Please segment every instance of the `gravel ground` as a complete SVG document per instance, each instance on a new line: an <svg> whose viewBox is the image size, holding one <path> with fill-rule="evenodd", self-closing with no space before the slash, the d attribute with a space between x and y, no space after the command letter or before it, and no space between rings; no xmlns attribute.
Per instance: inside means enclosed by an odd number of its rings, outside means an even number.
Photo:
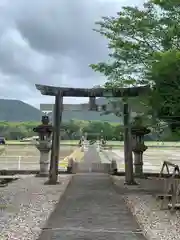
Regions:
<svg viewBox="0 0 180 240"><path fill-rule="evenodd" d="M128 186L129 191L125 193L123 197L126 203L137 220L143 231L148 240L180 240L180 212L176 211L177 212L172 212L168 210L160 210L158 202L152 195L143 193L139 190L137 191L133 191L137 188L138 190L140 187L134 187ZM113 180L116 186L122 190L124 188L122 178L121 179L117 177L113 177Z"/></svg>
<svg viewBox="0 0 180 240"><path fill-rule="evenodd" d="M10 184L5 188L1 188L0 195L0 240L36 240L41 232L41 228L45 225L46 221L50 215L59 199L63 194L69 183L71 179L71 175L63 175L59 176L59 180L61 184L52 186L44 185L46 179L42 178L36 178L32 176L26 176Z"/></svg>

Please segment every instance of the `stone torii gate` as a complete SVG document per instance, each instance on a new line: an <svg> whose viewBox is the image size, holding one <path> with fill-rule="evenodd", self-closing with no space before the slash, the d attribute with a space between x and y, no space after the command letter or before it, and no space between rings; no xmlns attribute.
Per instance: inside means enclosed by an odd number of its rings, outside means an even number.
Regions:
<svg viewBox="0 0 180 240"><path fill-rule="evenodd" d="M149 86L144 86L128 88L118 88L114 89L98 88L90 88L92 89L84 88L73 88L59 87L43 85L36 84L36 89L40 91L42 95L55 96L54 115L54 122L53 124L54 128L52 140L52 145L50 165L49 180L49 184L56 184L58 179L58 168L60 145L60 130L62 117L63 107L63 97L89 97L89 111L97 111L96 101L96 97L107 97L112 98L116 97L121 98L136 97L142 94L147 94L149 91ZM129 125L129 110L128 103L124 103L124 146L125 168L125 181L127 184L131 184L134 182L133 177L133 163L132 159L131 136L131 131Z"/></svg>

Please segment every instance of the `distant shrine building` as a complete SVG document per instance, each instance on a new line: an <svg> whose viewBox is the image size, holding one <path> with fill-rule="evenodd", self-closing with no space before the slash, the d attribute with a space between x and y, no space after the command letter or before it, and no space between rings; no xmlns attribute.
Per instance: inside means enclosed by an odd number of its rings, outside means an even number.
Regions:
<svg viewBox="0 0 180 240"><path fill-rule="evenodd" d="M82 104L63 104L63 111L89 111L89 103L84 103ZM110 110L110 105L107 101L106 99L102 99L100 98L96 100L95 106L93 110L95 111L102 112L109 110ZM50 113L48 112L53 112L54 104L40 104L40 110L45 113L45 112Z"/></svg>
<svg viewBox="0 0 180 240"><path fill-rule="evenodd" d="M109 112L113 111L112 109L112 105L106 98L100 97L101 98L97 98L95 103L94 104L94 109L89 110L90 103L74 104L63 104L63 119L64 117L66 121L68 121L72 119L82 120L89 121L93 120L98 121L103 121L119 123L123 123L121 117L117 117L114 113L105 115L101 114L104 112ZM53 121L53 114L54 104L40 104L40 111L49 115L51 121ZM131 113L132 117L136 116L136 112L133 111L133 108ZM123 104L122 102L122 106L118 106L123 110Z"/></svg>
<svg viewBox="0 0 180 240"><path fill-rule="evenodd" d="M69 121L73 119L84 120L90 121L92 120L101 121L102 116L101 115L102 112L107 111L108 108L108 106L110 111L110 106L106 103L107 101L106 99L102 101L102 99L98 99L101 100L93 107L95 108L90 111L89 110L89 104L91 103L75 104L63 104L63 111L62 116L66 119L64 120ZM46 114L50 117L50 121L53 122L53 116L54 116L53 112L54 108L54 104L40 104L40 111L45 114ZM105 118L103 118L103 121L114 122L120 122L120 118L116 117L113 113L112 116L105 116ZM62 130L61 131L61 135L59 136L63 137L66 133ZM81 133L78 134L81 135Z"/></svg>

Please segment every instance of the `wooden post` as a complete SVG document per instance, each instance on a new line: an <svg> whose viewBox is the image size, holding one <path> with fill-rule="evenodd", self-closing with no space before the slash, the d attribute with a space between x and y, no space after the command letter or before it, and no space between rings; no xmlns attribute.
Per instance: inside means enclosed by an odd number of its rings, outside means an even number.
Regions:
<svg viewBox="0 0 180 240"><path fill-rule="evenodd" d="M133 173L133 165L132 148L131 130L130 125L130 115L128 103L124 103L124 152L125 170L125 184L130 185L134 185L135 183Z"/></svg>
<svg viewBox="0 0 180 240"><path fill-rule="evenodd" d="M54 128L52 142L51 160L50 164L49 181L48 183L51 184L57 184L58 180L58 170L59 160L60 142L60 130L62 117L63 105L63 97L61 92L59 91L57 95L55 96L54 115L54 122L53 126Z"/></svg>

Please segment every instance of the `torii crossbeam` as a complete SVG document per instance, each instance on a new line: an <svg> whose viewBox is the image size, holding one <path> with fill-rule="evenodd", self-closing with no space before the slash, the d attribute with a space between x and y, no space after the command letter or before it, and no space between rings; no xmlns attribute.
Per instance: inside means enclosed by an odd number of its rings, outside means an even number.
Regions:
<svg viewBox="0 0 180 240"><path fill-rule="evenodd" d="M42 95L55 96L54 115L54 128L52 144L51 159L49 181L52 184L56 184L58 177L58 164L59 160L60 142L60 131L62 115L63 107L63 97L89 97L91 103L95 103L95 97L107 97L112 98L116 97L120 98L129 97L136 97L140 95L149 94L150 88L148 85L135 87L125 88L114 88L110 89L102 88L75 88L59 87L44 85L36 84L36 89L40 91ZM124 141L125 149L124 148L125 158L125 173L130 172L133 176L133 170L132 157L130 157L129 140L129 135L128 131L129 131L127 127L125 127ZM128 104L124 104L124 125L128 125L129 117ZM126 181L130 181L129 173L126 177ZM128 169L130 171L126 171ZM93 108L90 109L93 110Z"/></svg>

